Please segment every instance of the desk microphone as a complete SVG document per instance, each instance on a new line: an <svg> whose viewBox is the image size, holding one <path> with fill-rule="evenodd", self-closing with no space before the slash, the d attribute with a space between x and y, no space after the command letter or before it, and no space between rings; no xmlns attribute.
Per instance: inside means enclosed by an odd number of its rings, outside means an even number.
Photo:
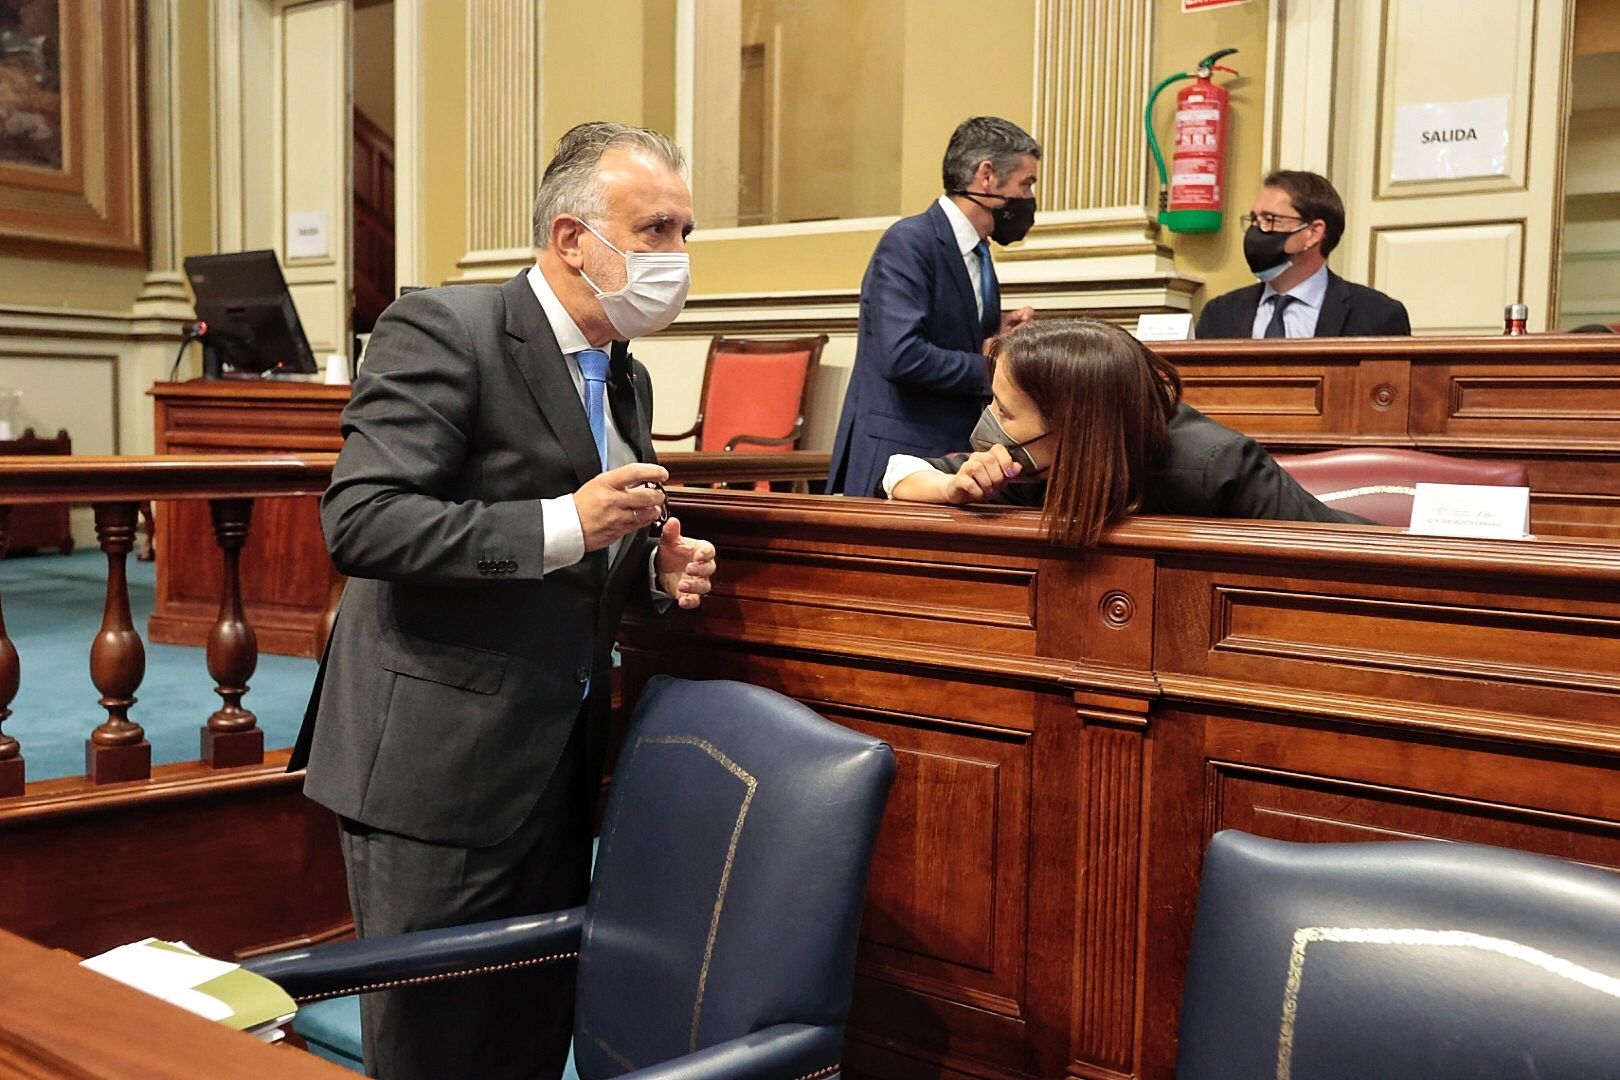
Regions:
<svg viewBox="0 0 1620 1080"><path fill-rule="evenodd" d="M178 352L169 374L168 381L173 381L183 358L187 347L192 341L204 341L208 332L208 325L206 321L198 320L182 324L182 336Z"/></svg>

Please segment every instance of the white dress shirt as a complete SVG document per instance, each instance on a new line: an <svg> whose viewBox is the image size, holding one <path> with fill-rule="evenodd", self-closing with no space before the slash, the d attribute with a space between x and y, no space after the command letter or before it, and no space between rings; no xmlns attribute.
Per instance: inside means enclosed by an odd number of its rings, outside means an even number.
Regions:
<svg viewBox="0 0 1620 1080"><path fill-rule="evenodd" d="M1317 325L1328 282L1328 268L1324 265L1311 276L1284 294L1280 294L1268 284L1264 287L1250 335L1255 339L1263 338L1273 316L1275 307L1270 301L1271 296L1290 295L1294 300L1285 307L1283 314L1285 338L1313 338Z"/></svg>
<svg viewBox="0 0 1620 1080"><path fill-rule="evenodd" d="M983 321L983 286L978 248L983 241L975 227L949 196L942 196L937 200L950 223L965 264L972 289L978 320Z"/></svg>
<svg viewBox="0 0 1620 1080"><path fill-rule="evenodd" d="M583 530L574 497L570 495L542 500L544 539L542 575L573 565L585 556ZM584 382L578 360L578 352L592 347L566 310L536 265L528 270L527 279L542 308L564 357L570 378L584 405ZM605 408L607 460L604 471L636 462L635 452L618 430L611 408ZM649 561L652 589L655 599L668 598L659 587L655 561ZM628 534L609 547L609 563L630 538ZM657 548L655 544L650 560L656 560Z"/></svg>

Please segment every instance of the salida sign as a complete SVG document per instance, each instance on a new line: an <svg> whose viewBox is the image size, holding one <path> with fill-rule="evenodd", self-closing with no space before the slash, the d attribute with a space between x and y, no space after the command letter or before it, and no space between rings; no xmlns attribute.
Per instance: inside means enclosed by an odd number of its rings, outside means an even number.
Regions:
<svg viewBox="0 0 1620 1080"><path fill-rule="evenodd" d="M1474 178L1506 175L1510 138L1509 101L1504 97L1457 102L1428 103L1399 106L1396 111L1390 175L1391 181L1417 181Z"/></svg>

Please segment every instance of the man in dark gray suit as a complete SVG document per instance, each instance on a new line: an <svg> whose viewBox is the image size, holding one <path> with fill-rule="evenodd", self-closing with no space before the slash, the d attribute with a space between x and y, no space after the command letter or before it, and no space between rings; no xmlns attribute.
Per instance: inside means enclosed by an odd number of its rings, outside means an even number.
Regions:
<svg viewBox="0 0 1620 1080"><path fill-rule="evenodd" d="M1215 297L1206 304L1196 326L1196 338L1290 338L1411 335L1409 316L1402 303L1372 288L1344 280L1327 268L1326 260L1344 234L1346 217L1341 197L1325 177L1310 172L1286 170L1271 173L1264 180L1245 222L1244 254L1259 283Z"/></svg>
<svg viewBox="0 0 1620 1080"><path fill-rule="evenodd" d="M650 446L651 385L645 368L628 355L624 340L668 326L683 306L690 278L684 242L694 220L678 147L656 132L596 122L568 131L544 174L533 217L537 265L504 284L433 289L405 295L380 318L342 423L345 442L321 510L333 562L350 578L291 767L307 763L306 794L339 814L357 934L370 937L561 909L583 903L587 889L593 800L602 764L611 649L623 604L698 606L716 565L713 545L683 537L675 519L648 534L662 514L661 469ZM572 1025L572 965L554 965L365 995L361 1011L368 1072L383 1077L556 1077L562 1069Z"/></svg>

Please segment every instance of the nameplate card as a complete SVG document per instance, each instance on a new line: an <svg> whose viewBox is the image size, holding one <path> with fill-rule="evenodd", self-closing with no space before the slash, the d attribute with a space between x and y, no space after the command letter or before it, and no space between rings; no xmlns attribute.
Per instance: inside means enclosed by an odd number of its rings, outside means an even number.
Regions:
<svg viewBox="0 0 1620 1080"><path fill-rule="evenodd" d="M1529 488L1519 487L1417 483L1409 531L1414 534L1482 538L1524 539L1529 537Z"/></svg>
<svg viewBox="0 0 1620 1080"><path fill-rule="evenodd" d="M1193 328L1192 315L1188 313L1155 313L1140 315L1133 335L1140 341L1174 341L1187 340L1193 338Z"/></svg>

